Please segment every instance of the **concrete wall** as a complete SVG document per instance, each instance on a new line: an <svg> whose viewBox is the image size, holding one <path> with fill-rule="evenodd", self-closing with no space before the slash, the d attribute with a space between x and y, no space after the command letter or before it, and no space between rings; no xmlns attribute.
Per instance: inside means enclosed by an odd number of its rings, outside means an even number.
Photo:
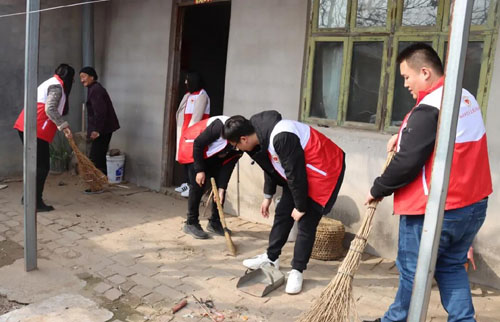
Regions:
<svg viewBox="0 0 500 322"><path fill-rule="evenodd" d="M0 84L0 98L2 115L0 119L0 177L22 176L22 146L17 134L12 128L13 124L22 109L24 102L24 58L25 36L25 16L15 16L0 19L0 42L2 47L0 57L0 69L1 73ZM64 62L70 64L78 71L81 64L81 7L73 7L41 13L40 24L39 68L38 84L52 76L57 65ZM80 130L81 118L82 87L76 78L70 97L70 110L66 118L73 130ZM16 0L3 0L0 6L0 14L5 14L25 11L26 7L25 2ZM72 3L64 0L41 0L41 7L45 8Z"/></svg>
<svg viewBox="0 0 500 322"><path fill-rule="evenodd" d="M299 113L300 93L306 34L308 3L302 0L232 0L232 6L227 61L224 107L224 115L240 114L248 117L262 110L275 109L281 112L285 118L297 119ZM262 198L263 174L258 165L251 165L251 159L245 156L240 161L240 215L250 220L266 222L272 224L271 220L263 220L258 211ZM228 190L226 211L237 214L237 196L236 181L237 171L234 171Z"/></svg>
<svg viewBox="0 0 500 322"><path fill-rule="evenodd" d="M148 187L156 190L160 189L162 153L163 124L165 108L166 87L169 40L172 2L161 0L114 0L106 7L105 26L99 27L98 32L105 32L102 59L100 72L102 83L111 96L121 127L113 136L110 148L118 148L128 156L126 160L125 178L139 185Z"/></svg>

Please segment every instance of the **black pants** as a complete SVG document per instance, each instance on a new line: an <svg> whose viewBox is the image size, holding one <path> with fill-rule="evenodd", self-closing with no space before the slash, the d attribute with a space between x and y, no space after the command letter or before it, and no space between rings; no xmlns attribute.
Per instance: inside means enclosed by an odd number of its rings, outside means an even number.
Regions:
<svg viewBox="0 0 500 322"><path fill-rule="evenodd" d="M343 167L331 196L325 207L322 207L310 198L308 198L308 203L305 215L298 221L298 233L294 248L294 254L292 262L292 268L301 271L305 270L311 255L315 239L316 231L317 227L322 216L330 212L337 198L343 180L345 169L345 161ZM295 207L292 194L289 188L285 186L280 200L276 208L273 226L270 233L267 254L270 260L274 261L280 256L282 248L285 244L295 220L290 216Z"/></svg>
<svg viewBox="0 0 500 322"><path fill-rule="evenodd" d="M210 179L212 176L215 180L218 188L226 190L233 170L238 159L237 157L224 164L222 159L220 159L216 156L215 156L206 160L207 167L205 184L202 188L195 182L196 174L193 164L188 164L188 184L190 189L189 192L188 203L187 224L195 224L199 223L199 205L204 192L206 188L212 189ZM216 203L212 202L212 212L210 220L216 222L220 221Z"/></svg>
<svg viewBox="0 0 500 322"><path fill-rule="evenodd" d="M107 175L106 155L109 148L110 141L113 133L108 133L106 134L101 134L99 137L92 141L92 143L89 158L94 164L103 174Z"/></svg>
<svg viewBox="0 0 500 322"><path fill-rule="evenodd" d="M37 138L37 158L36 181L36 199L38 204L42 199L43 192L46 179L50 170L50 160L49 143L41 139ZM24 143L23 139L23 132L19 131L18 132L22 142Z"/></svg>

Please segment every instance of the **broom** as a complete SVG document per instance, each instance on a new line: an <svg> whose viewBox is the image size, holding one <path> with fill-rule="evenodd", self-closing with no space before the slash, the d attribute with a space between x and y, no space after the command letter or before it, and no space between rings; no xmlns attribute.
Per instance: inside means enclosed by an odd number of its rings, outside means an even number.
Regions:
<svg viewBox="0 0 500 322"><path fill-rule="evenodd" d="M102 190L103 188L108 182L107 176L103 174L100 170L95 167L92 161L87 158L78 148L73 138L68 138L69 143L74 152L78 162L78 171L81 178L88 184L91 191L93 192Z"/></svg>
<svg viewBox="0 0 500 322"><path fill-rule="evenodd" d="M367 208L364 219L359 230L351 244L349 250L340 267L336 275L322 292L319 298L315 301L310 309L299 316L298 322L343 322L348 321L354 310L355 313L355 303L352 294L352 281L361 261L361 257L366 246L368 237L372 227L372 221L379 201L372 201ZM392 159L394 152L390 152L384 166L384 171Z"/></svg>
<svg viewBox="0 0 500 322"><path fill-rule="evenodd" d="M218 190L214 178L211 178L211 182L213 195L217 206L221 223L223 228L226 241L226 246L233 256L236 256L236 247L233 242L230 235L226 225L223 209L221 203L219 196Z"/></svg>

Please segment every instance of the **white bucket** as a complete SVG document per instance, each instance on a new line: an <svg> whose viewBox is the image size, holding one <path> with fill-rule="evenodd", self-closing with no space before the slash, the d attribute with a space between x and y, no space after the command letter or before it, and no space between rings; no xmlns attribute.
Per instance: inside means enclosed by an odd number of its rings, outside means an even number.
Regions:
<svg viewBox="0 0 500 322"><path fill-rule="evenodd" d="M125 155L121 154L116 156L112 156L106 155L107 165L107 174L109 183L121 183L123 178L124 171Z"/></svg>

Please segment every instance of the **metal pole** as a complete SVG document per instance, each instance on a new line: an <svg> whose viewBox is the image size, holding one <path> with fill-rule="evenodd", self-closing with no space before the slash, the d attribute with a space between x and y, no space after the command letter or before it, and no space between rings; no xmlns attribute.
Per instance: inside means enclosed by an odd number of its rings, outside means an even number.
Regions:
<svg viewBox="0 0 500 322"><path fill-rule="evenodd" d="M94 17L93 4L87 4L83 5L82 12L82 66L88 66L95 67L94 64ZM88 90L85 87L83 93L82 116L82 132L86 131L85 130L85 115L86 111L85 108L85 104L87 97Z"/></svg>
<svg viewBox="0 0 500 322"><path fill-rule="evenodd" d="M408 319L409 322L425 321L429 302L432 280L434 276L438 248L440 239L452 159L456 135L456 131L462 91L462 83L466 51L468 41L473 0L461 0L452 2L453 8L450 18L451 22L448 43L448 51L443 92L436 147L431 179L431 189L426 207L416 272Z"/></svg>
<svg viewBox="0 0 500 322"><path fill-rule="evenodd" d="M37 236L36 213L36 182L37 160L37 95L39 28L39 19L40 15L37 11L36 13L27 13L26 20L25 69L24 107L24 160L23 164L24 178L24 244L25 270L30 271L37 268ZM26 0L27 12L40 10L40 0Z"/></svg>

